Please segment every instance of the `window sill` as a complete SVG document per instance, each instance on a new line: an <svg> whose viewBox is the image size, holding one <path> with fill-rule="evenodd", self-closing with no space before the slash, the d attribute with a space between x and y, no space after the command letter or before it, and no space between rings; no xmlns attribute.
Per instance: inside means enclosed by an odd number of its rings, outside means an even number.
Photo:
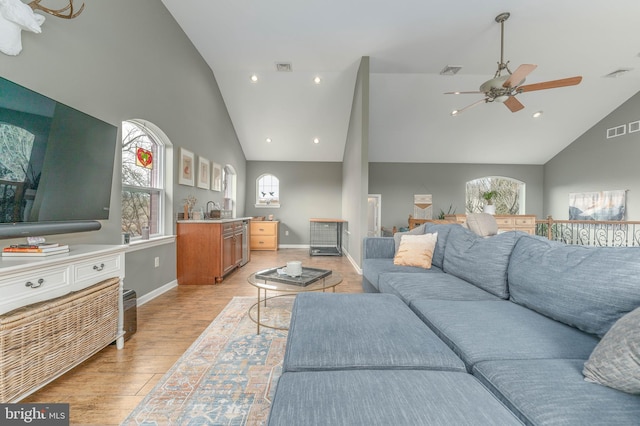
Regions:
<svg viewBox="0 0 640 426"><path fill-rule="evenodd" d="M280 204L268 204L270 205L264 204L255 204L254 207L257 208L280 208Z"/></svg>
<svg viewBox="0 0 640 426"><path fill-rule="evenodd" d="M176 239L176 235L164 235L162 236L153 237L147 240L139 239L130 242L126 251L127 252L131 252L146 249L157 246L174 243Z"/></svg>

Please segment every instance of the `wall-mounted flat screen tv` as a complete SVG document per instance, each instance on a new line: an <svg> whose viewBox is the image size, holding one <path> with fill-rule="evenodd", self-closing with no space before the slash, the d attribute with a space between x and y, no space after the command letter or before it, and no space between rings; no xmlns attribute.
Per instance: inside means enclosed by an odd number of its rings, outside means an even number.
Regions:
<svg viewBox="0 0 640 426"><path fill-rule="evenodd" d="M104 220L109 218L110 202L117 135L117 127L42 95L5 79L0 78L0 238L38 233L30 231L27 225ZM19 230L13 236L11 229ZM65 232L63 228L54 233Z"/></svg>

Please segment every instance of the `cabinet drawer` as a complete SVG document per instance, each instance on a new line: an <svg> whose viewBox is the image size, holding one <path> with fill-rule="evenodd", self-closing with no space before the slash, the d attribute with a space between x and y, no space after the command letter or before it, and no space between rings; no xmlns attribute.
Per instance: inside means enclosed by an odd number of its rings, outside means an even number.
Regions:
<svg viewBox="0 0 640 426"><path fill-rule="evenodd" d="M114 256L107 256L90 261L76 264L74 270L74 282L76 283L87 280L90 280L95 283L102 279L124 275L122 272L122 267L121 256L116 255Z"/></svg>
<svg viewBox="0 0 640 426"><path fill-rule="evenodd" d="M514 224L514 218L508 217L496 217L495 219L498 226L513 226Z"/></svg>
<svg viewBox="0 0 640 426"><path fill-rule="evenodd" d="M25 305L64 295L71 291L70 274L70 267L60 267L60 268L31 272L0 281L0 294L2 294L2 299L0 302L0 314L4 313Z"/></svg>
<svg viewBox="0 0 640 426"><path fill-rule="evenodd" d="M251 235L271 236L275 236L276 228L275 223L271 223L265 224L262 223L258 224L252 224L251 229Z"/></svg>
<svg viewBox="0 0 640 426"><path fill-rule="evenodd" d="M251 250L276 250L277 247L276 238L275 236L253 236L252 234L250 246Z"/></svg>
<svg viewBox="0 0 640 426"><path fill-rule="evenodd" d="M533 217L519 217L515 218L515 224L519 226L528 226L535 225L535 218Z"/></svg>

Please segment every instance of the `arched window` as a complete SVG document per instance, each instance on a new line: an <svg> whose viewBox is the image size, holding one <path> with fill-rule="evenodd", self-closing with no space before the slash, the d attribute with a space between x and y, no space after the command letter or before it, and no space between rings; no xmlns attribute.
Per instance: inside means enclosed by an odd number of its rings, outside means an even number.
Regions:
<svg viewBox="0 0 640 426"><path fill-rule="evenodd" d="M495 214L505 214L509 215L524 214L525 210L524 199L525 201L525 183L521 181L506 177L491 176L475 179L466 183L466 192L465 209L466 213L475 213L484 211L484 206L488 203L485 196L487 193L492 192L491 202L495 207Z"/></svg>
<svg viewBox="0 0 640 426"><path fill-rule="evenodd" d="M163 224L165 203L165 147L160 138L156 137L152 129L140 121L136 120L122 122L122 232L129 233L132 238L141 237L143 226L149 226L150 236L156 236L164 234Z"/></svg>
<svg viewBox="0 0 640 426"><path fill-rule="evenodd" d="M256 207L269 208L267 207L276 208L280 207L279 180L277 177L271 174L263 174L256 179Z"/></svg>

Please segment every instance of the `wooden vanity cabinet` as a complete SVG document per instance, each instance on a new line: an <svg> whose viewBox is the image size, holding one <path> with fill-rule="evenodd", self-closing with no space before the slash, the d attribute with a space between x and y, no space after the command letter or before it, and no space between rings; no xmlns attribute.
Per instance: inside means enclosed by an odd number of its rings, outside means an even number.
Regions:
<svg viewBox="0 0 640 426"><path fill-rule="evenodd" d="M222 281L225 275L241 265L243 258L243 220L236 221L213 222L199 221L178 221L177 226L177 272L178 284L183 285L212 284Z"/></svg>

